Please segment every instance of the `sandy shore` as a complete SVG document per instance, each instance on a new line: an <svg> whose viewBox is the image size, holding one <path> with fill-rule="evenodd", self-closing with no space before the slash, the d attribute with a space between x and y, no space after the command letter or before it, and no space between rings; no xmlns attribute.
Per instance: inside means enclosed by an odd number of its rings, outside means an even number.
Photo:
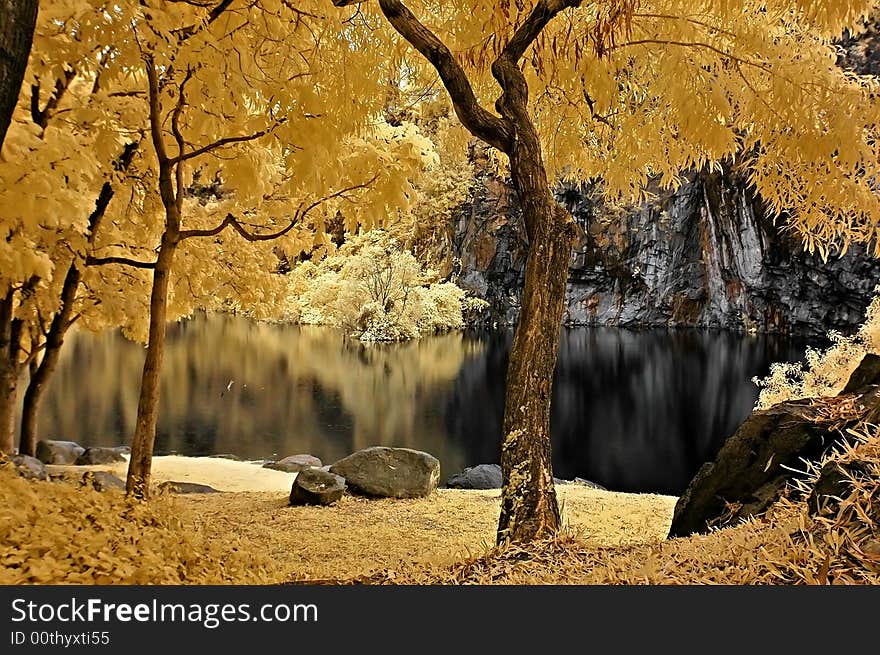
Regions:
<svg viewBox="0 0 880 655"><path fill-rule="evenodd" d="M152 470L154 485L167 480L205 484L227 493L182 495L176 497L179 516L190 529L202 533L213 549L242 548L267 555L276 569L277 581L308 578L346 578L380 570L399 570L401 566L442 566L484 551L493 544L500 506L500 490L470 490L440 489L424 499L369 499L347 495L331 507L289 507L287 499L295 474L261 468L261 464L208 457L160 456L154 458ZM666 537L676 499L670 496L610 492L573 484L557 486L564 525L586 542L597 546L615 546L659 542ZM80 476L84 470L105 470L125 478L127 461L105 466L50 466L50 470Z"/></svg>
<svg viewBox="0 0 880 655"><path fill-rule="evenodd" d="M213 457L189 457L173 455L175 456L155 456L152 461L152 473L153 483L157 484L165 481L190 482L208 485L220 491L233 492L283 492L288 493L296 474L262 468L260 463L245 462ZM74 473L89 470L99 470L108 471L123 479L126 477L128 462L124 461L109 465L79 466L48 466L50 473L70 472Z"/></svg>

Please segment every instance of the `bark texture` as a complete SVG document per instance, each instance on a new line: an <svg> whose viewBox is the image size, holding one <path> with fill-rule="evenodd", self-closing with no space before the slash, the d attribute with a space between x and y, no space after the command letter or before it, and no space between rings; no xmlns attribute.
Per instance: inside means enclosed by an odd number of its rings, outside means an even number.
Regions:
<svg viewBox="0 0 880 655"><path fill-rule="evenodd" d="M541 0L522 24L516 29L491 68L502 92L495 105L497 115L479 106L467 77L447 47L398 0L380 0L381 10L395 29L437 69L461 122L472 134L509 155L513 183L522 210L528 239L527 259L522 311L518 320L508 369L501 462L503 477L502 506L498 529L498 542L527 541L551 535L559 529L560 518L553 480L550 453L550 411L552 382L556 363L569 262L576 228L570 213L555 201L549 186L538 134L528 110L528 86L518 62L551 19L564 9L580 4L572 0ZM347 0L335 0L335 5L347 4Z"/></svg>
<svg viewBox="0 0 880 655"><path fill-rule="evenodd" d="M0 147L1 149L11 122L13 112L17 103L31 48L38 10L38 0L0 0L0 67Z"/></svg>

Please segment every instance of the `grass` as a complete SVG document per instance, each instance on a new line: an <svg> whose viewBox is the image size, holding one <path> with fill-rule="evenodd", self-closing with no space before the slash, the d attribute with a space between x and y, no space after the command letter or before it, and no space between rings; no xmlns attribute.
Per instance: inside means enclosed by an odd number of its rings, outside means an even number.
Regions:
<svg viewBox="0 0 880 655"><path fill-rule="evenodd" d="M619 494L572 486L560 487L566 531L554 540L500 549L492 547L499 503L498 492L441 490L422 500L368 500L348 495L333 507L287 507L285 496L277 491L227 493L185 497L160 496L146 503L133 502L117 492L100 492L71 483L30 482L19 478L6 467L0 467L0 584L53 583L215 584L301 582L419 584L880 584L880 437L874 428L853 436L853 442L829 458L843 464L858 462L863 473L851 479L851 489L822 516L810 516L804 499L814 482L819 465L766 514L740 525L685 539L664 540L675 498Z"/></svg>

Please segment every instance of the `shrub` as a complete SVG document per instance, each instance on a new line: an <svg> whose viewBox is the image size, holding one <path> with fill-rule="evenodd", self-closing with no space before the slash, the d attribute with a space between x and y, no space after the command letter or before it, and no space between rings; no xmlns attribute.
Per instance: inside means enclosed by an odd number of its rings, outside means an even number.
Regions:
<svg viewBox="0 0 880 655"><path fill-rule="evenodd" d="M290 304L287 318L293 322L339 327L362 341L402 341L425 335L464 327L463 310L484 301L466 298L463 290L453 283L438 281L437 273L422 266L411 253L404 249L385 230L374 230L350 238L339 249L316 264L307 262L295 267L289 276Z"/></svg>

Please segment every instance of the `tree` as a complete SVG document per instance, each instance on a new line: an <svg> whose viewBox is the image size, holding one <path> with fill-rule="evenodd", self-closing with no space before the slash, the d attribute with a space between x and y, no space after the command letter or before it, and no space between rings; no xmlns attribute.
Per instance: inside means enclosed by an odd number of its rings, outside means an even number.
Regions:
<svg viewBox="0 0 880 655"><path fill-rule="evenodd" d="M166 324L199 308L245 311L263 317L285 303L286 282L276 272L279 251L292 257L329 239L323 226L340 214L347 226L378 224L405 204L424 157L412 140L382 138L370 124L381 108L380 99L354 105L337 100L343 66L370 66L381 73L381 62L364 62L348 45L329 38L334 32L306 7L282 2L220 2L206 7L177 2L118 2L108 11L103 2L72 0L49 5L41 16L30 75L35 99L20 101L8 157L0 176L10 182L0 189L0 228L11 237L0 244L4 293L13 297L0 325L12 331L8 378L16 382L24 369L32 370L23 410L22 451L34 448L39 400L54 367L66 332L75 320L88 329L120 325L128 335L148 343L129 487L147 486L158 399L157 381ZM15 385L0 398L9 418L2 434L11 452ZM358 84L376 98L370 81ZM54 91L40 100L40 87ZM58 188L62 193L44 194L40 190Z"/></svg>
<svg viewBox="0 0 880 655"><path fill-rule="evenodd" d="M768 205L804 236L806 247L828 255L836 242L842 250L855 241L877 244L875 227L880 211L874 185L878 170L876 81L851 77L836 67L832 39L876 7L873 1L806 0L745 1L617 0L602 3L579 0L413 0L425 23L401 0L378 0L379 10L392 28L436 70L463 125L475 136L506 155L529 239L525 287L508 370L501 459L504 483L497 541L526 541L553 534L561 524L550 464L550 402L574 223L550 193L549 175L601 180L608 196L640 197L649 176L659 177L664 187L675 187L683 169L718 165L725 157L736 158ZM357 14L373 17L371 5L357 0L333 0L337 7L358 3ZM494 111L485 107L494 96Z"/></svg>
<svg viewBox="0 0 880 655"><path fill-rule="evenodd" d="M0 147L1 149L18 99L32 44L33 34L36 22L38 9L38 0L3 0L0 4L0 14L5 18L0 25Z"/></svg>

